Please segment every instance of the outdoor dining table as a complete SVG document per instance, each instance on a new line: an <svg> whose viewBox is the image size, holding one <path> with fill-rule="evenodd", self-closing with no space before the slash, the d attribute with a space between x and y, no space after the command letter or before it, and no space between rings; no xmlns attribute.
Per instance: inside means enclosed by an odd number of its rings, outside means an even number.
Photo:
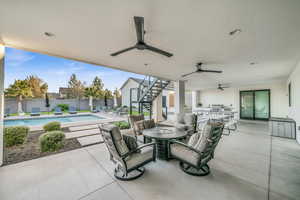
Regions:
<svg viewBox="0 0 300 200"><path fill-rule="evenodd" d="M142 132L144 136L145 137L149 139L154 139L156 143L157 155L158 158L162 160L168 160L169 150L169 141L172 139L182 139L186 137L188 133L185 131L181 131L175 128L165 127L154 127L156 128L146 129L142 131Z"/></svg>

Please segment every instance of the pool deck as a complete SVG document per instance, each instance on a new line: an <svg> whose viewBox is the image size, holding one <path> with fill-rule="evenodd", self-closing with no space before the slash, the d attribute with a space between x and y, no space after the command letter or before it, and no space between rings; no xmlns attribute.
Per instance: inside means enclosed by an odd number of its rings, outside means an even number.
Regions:
<svg viewBox="0 0 300 200"><path fill-rule="evenodd" d="M14 116L5 118L5 120L25 119L36 119L54 117L61 117L74 116L91 115L103 118L105 119L93 120L83 121L71 122L61 123L62 128L65 128L75 126L80 126L97 124L108 123L114 122L127 120L127 116L120 116L113 113L109 113L101 112L97 113L83 112L85 113L71 114L56 115L50 114L52 115L32 116ZM43 130L43 125L38 125L36 126L28 126L30 127L30 131L38 131Z"/></svg>

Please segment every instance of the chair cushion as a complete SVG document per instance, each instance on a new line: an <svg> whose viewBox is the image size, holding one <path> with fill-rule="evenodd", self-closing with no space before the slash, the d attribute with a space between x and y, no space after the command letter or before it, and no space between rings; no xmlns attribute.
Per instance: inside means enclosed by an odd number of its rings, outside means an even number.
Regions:
<svg viewBox="0 0 300 200"><path fill-rule="evenodd" d="M180 159L188 162L196 166L200 157L201 156L197 153L182 145L174 143L170 145L170 151L171 155L172 155Z"/></svg>
<svg viewBox="0 0 300 200"><path fill-rule="evenodd" d="M130 151L135 150L138 146L137 142L134 136L129 135L125 134L121 135L123 136L123 139L125 143L129 150Z"/></svg>
<svg viewBox="0 0 300 200"><path fill-rule="evenodd" d="M193 114L185 114L184 118L184 122L185 124L193 126L195 123L196 116Z"/></svg>
<svg viewBox="0 0 300 200"><path fill-rule="evenodd" d="M148 160L151 160L153 157L153 148L151 147L144 147L140 153L135 153L131 155L126 159L127 169L130 169Z"/></svg>
<svg viewBox="0 0 300 200"><path fill-rule="evenodd" d="M152 120L144 120L144 128L147 129L154 128L155 126L155 124L154 119L150 119Z"/></svg>
<svg viewBox="0 0 300 200"><path fill-rule="evenodd" d="M180 113L182 114L177 114L176 119L177 123L184 124L185 123L184 118L185 114Z"/></svg>
<svg viewBox="0 0 300 200"><path fill-rule="evenodd" d="M125 142L124 141L122 136L118 127L114 125L110 125L111 127L111 132L116 148L120 154L121 156L129 152L129 150Z"/></svg>
<svg viewBox="0 0 300 200"><path fill-rule="evenodd" d="M198 133L193 134L189 139L188 143L186 144L189 146L194 147L200 139L202 135L202 134L198 132Z"/></svg>
<svg viewBox="0 0 300 200"><path fill-rule="evenodd" d="M212 134L211 128L212 130L212 125L208 123L209 124L206 124L202 132L201 136L198 141L194 146L193 144L193 147L201 152L205 149L206 145L208 142L208 137L209 139L211 132Z"/></svg>
<svg viewBox="0 0 300 200"><path fill-rule="evenodd" d="M181 131L185 131L190 127L186 125L185 124L177 123L176 123L175 126L175 128Z"/></svg>
<svg viewBox="0 0 300 200"><path fill-rule="evenodd" d="M145 129L144 124L144 120L142 120L134 122L134 129L136 132L136 134L141 135L142 134L142 130L144 130Z"/></svg>

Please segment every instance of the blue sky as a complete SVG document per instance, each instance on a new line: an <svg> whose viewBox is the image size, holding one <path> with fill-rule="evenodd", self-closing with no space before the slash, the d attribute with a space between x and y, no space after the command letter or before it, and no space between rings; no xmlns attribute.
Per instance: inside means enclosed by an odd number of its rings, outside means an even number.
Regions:
<svg viewBox="0 0 300 200"><path fill-rule="evenodd" d="M82 81L85 81L87 85L91 84L91 83L95 76L99 76L104 83L104 87L113 90L117 87L118 88L130 77L142 78L145 76L136 74L113 69L108 68L65 59L31 52L10 48L6 48L5 67L5 88L6 88L13 83L15 79L25 79L29 75L36 75L48 83L48 92L58 92L58 87L67 87L68 81L72 73L75 73L78 79Z"/></svg>

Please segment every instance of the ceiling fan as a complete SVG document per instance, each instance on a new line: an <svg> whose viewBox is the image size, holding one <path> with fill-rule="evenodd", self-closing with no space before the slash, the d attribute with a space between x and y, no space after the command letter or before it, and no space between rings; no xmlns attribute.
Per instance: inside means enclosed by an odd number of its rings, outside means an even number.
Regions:
<svg viewBox="0 0 300 200"><path fill-rule="evenodd" d="M155 47L149 45L145 43L144 38L145 33L146 33L144 29L144 17L142 17L134 16L135 27L137 36L137 42L135 45L125 49L119 51L111 54L111 56L116 56L120 54L134 49L143 50L149 50L153 52L161 54L165 56L169 57L173 56L173 54L162 50Z"/></svg>
<svg viewBox="0 0 300 200"><path fill-rule="evenodd" d="M226 88L230 88L228 86L224 87L226 86L222 86L222 84L218 84L218 88L216 88L223 91L225 87Z"/></svg>
<svg viewBox="0 0 300 200"><path fill-rule="evenodd" d="M216 73L222 73L222 71L214 70L210 70L202 69L202 64L204 63L199 62L199 64L198 62L196 66L197 70L196 71L186 74L182 75L182 77L185 77L190 75L194 73L201 73L205 72Z"/></svg>

